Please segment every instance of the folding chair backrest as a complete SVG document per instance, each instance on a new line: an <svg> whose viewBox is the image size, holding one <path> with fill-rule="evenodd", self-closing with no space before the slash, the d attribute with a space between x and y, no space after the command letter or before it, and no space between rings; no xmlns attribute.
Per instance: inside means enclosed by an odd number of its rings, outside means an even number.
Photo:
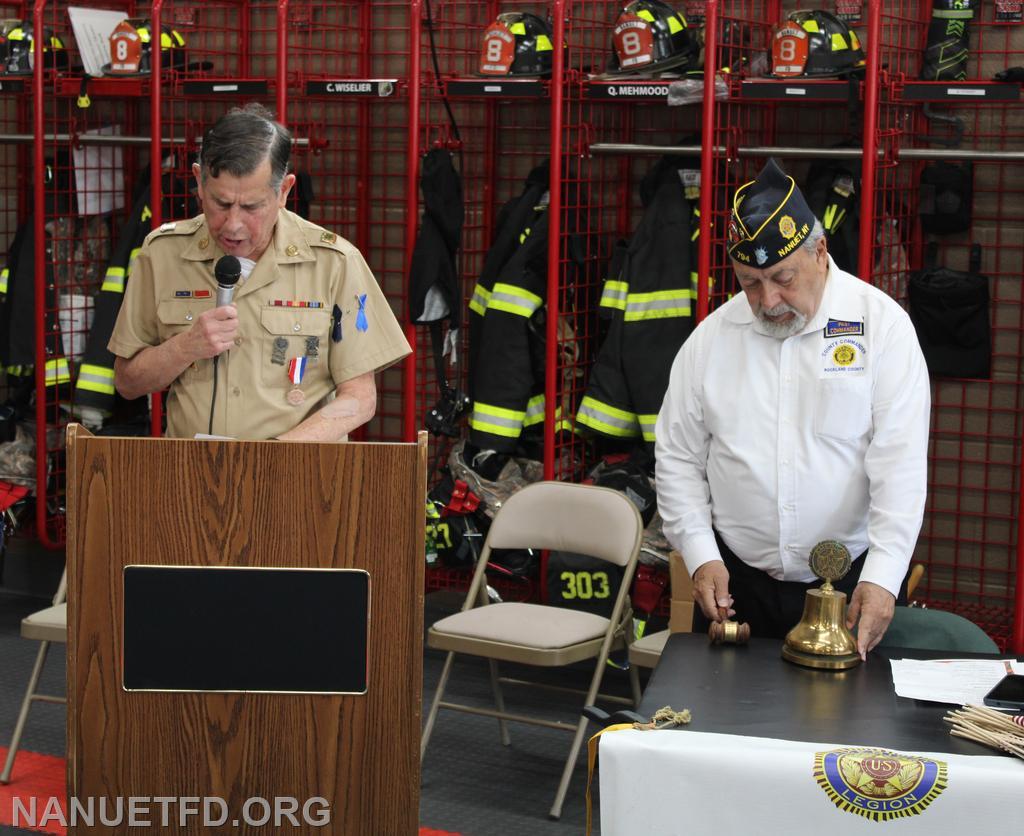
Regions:
<svg viewBox="0 0 1024 836"><path fill-rule="evenodd" d="M607 488L553 481L532 484L512 495L504 504L490 528L487 539L488 548L527 548L557 550L584 554L605 560L619 566L626 566L639 548L639 536L642 526L638 511L624 494Z"/></svg>

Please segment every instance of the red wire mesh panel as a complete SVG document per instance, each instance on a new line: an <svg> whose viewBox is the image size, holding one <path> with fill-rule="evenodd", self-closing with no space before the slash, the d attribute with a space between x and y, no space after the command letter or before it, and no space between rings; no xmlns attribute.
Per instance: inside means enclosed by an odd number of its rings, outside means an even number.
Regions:
<svg viewBox="0 0 1024 836"><path fill-rule="evenodd" d="M44 164L30 176L43 181L44 216L42 248L32 253L36 283L43 285L43 308L35 310L35 329L42 329L42 352L36 351L36 458L42 480L37 489L37 534L46 546L60 546L65 538L64 513L65 470L63 429L70 420L83 417L75 396L75 382L87 344L94 311L94 299L102 284L116 233L129 211L146 145L138 140L149 115L141 99L122 100L105 91L83 87L78 67L82 59L71 28L66 5L55 3L44 8L44 39L34 38L33 53L41 41L46 43L41 107L44 139L41 149ZM27 170L36 168L26 158Z"/></svg>
<svg viewBox="0 0 1024 836"><path fill-rule="evenodd" d="M933 241L937 265L967 271L971 244L980 245L980 273L987 277L991 331L991 373L986 379L933 377L929 496L924 526L915 558L927 564L920 596L928 605L954 610L981 624L1003 648L1007 647L1011 627L1016 576L1021 440L1024 429L1024 392L1021 385L1024 318L1020 279L1024 271L1024 236L1019 221L1021 194L1020 161L1024 124L1020 118L1019 85L994 81L995 73L1024 64L1024 27L996 21L996 3L977 4L973 19L966 20L968 54L947 80L922 81L923 49L928 41L929 4L899 1L882 6L882 66L888 68L879 120L879 142L884 154L878 177L880 222L890 218L914 244L907 254L912 268L924 267L926 242ZM921 227L922 176L937 150L956 160L976 152L989 152L992 157L968 162L973 194L969 230L934 236ZM898 298L905 298L905 268L891 269L876 277L900 289Z"/></svg>
<svg viewBox="0 0 1024 836"><path fill-rule="evenodd" d="M547 82L531 84L531 95L500 95L488 91L478 75L483 32L501 11L517 8L511 4L471 2L467 0L431 0L423 5L423 24L420 42L422 90L419 144L420 154L436 148L449 149L463 185L464 219L457 265L464 303L462 321L466 324L469 302L493 238L498 208L521 192L527 174L550 155L549 101L546 95ZM415 396L412 407L419 427L426 413L440 398L429 335L426 328L416 328L418 345ZM469 387L467 372L468 328L462 327L455 363L449 358L444 372L449 382L466 392ZM445 437L431 436L434 459L438 466L446 461L451 440Z"/></svg>
<svg viewBox="0 0 1024 836"><path fill-rule="evenodd" d="M407 215L406 164L408 138L410 13L408 1L390 0L386 2L292 2L288 9L288 122L297 135L308 138L309 144L296 149L295 168L310 174L314 198L310 205L310 219L347 238L361 250L401 322L406 310L406 219ZM378 378L379 405L376 417L358 434L366 440L403 441L403 399L402 366L396 366Z"/></svg>
<svg viewBox="0 0 1024 836"><path fill-rule="evenodd" d="M14 333L17 322L24 322L26 316L18 297L27 291L31 297L31 271L28 287L17 288L16 247L23 239L25 226L32 220L31 171L31 145L23 139L32 131L30 79L8 77L0 80L0 134L5 138L0 144L0 245L3 255L0 273L0 402L18 409L17 426L6 424L5 438L22 448L35 442L35 419L30 407L33 387L34 349L30 335ZM12 445L8 444L0 461L0 480L35 487L36 474L32 457L12 456ZM5 18L23 18L24 8L22 3L0 3L0 14Z"/></svg>
<svg viewBox="0 0 1024 836"><path fill-rule="evenodd" d="M547 358L557 363L556 380L562 412L575 417L587 392L591 369L608 331L608 321L601 316L600 302L604 280L620 278L609 274L614 243L631 237L643 214L639 184L659 161L659 155L627 146L693 146L696 152L689 155L693 172L699 172L700 103L670 108L667 103L668 81L648 76L609 76L608 71L614 67L613 29L624 4L617 2L579 2L567 4L565 75L561 144L564 191L561 224L566 245L560 254L559 345ZM641 442L640 436L618 437L594 432L580 422L570 431L558 432L552 458L555 478L580 480L601 455L631 449ZM688 265L689 241L679 241L679 268L685 275L672 285L686 286L696 265Z"/></svg>

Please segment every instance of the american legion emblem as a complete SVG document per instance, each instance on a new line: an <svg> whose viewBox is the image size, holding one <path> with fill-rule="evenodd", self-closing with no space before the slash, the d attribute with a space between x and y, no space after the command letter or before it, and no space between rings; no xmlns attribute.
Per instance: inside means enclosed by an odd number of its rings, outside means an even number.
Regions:
<svg viewBox="0 0 1024 836"><path fill-rule="evenodd" d="M887 821L921 814L947 786L947 764L942 761L900 754L882 749L848 748L816 753L813 773L815 779L838 809L876 821Z"/></svg>

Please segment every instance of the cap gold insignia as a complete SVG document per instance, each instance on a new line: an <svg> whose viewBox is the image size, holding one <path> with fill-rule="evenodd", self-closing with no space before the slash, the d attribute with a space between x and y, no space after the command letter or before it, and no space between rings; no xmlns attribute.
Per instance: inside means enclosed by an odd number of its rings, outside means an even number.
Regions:
<svg viewBox="0 0 1024 836"><path fill-rule="evenodd" d="M298 253L298 247L293 244L288 244L285 250L286 255L290 257L295 257Z"/></svg>
<svg viewBox="0 0 1024 836"><path fill-rule="evenodd" d="M786 239L791 239L796 235L797 229L794 219L790 215L785 215L780 218L778 226L780 234Z"/></svg>
<svg viewBox="0 0 1024 836"><path fill-rule="evenodd" d="M322 242L331 243L333 244L337 238L336 234L328 231L324 231L321 235L320 239Z"/></svg>
<svg viewBox="0 0 1024 836"><path fill-rule="evenodd" d="M200 250L204 250L208 248L209 244L209 238L205 237L198 242L198 246Z"/></svg>

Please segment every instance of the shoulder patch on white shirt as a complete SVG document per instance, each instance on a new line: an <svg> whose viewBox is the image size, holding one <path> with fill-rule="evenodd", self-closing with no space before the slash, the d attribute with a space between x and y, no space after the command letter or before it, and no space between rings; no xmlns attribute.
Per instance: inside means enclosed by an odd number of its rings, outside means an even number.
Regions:
<svg viewBox="0 0 1024 836"><path fill-rule="evenodd" d="M827 344L821 354L822 364L821 379L841 376L859 376L865 373L867 365L867 350L861 341L845 338L833 340Z"/></svg>

